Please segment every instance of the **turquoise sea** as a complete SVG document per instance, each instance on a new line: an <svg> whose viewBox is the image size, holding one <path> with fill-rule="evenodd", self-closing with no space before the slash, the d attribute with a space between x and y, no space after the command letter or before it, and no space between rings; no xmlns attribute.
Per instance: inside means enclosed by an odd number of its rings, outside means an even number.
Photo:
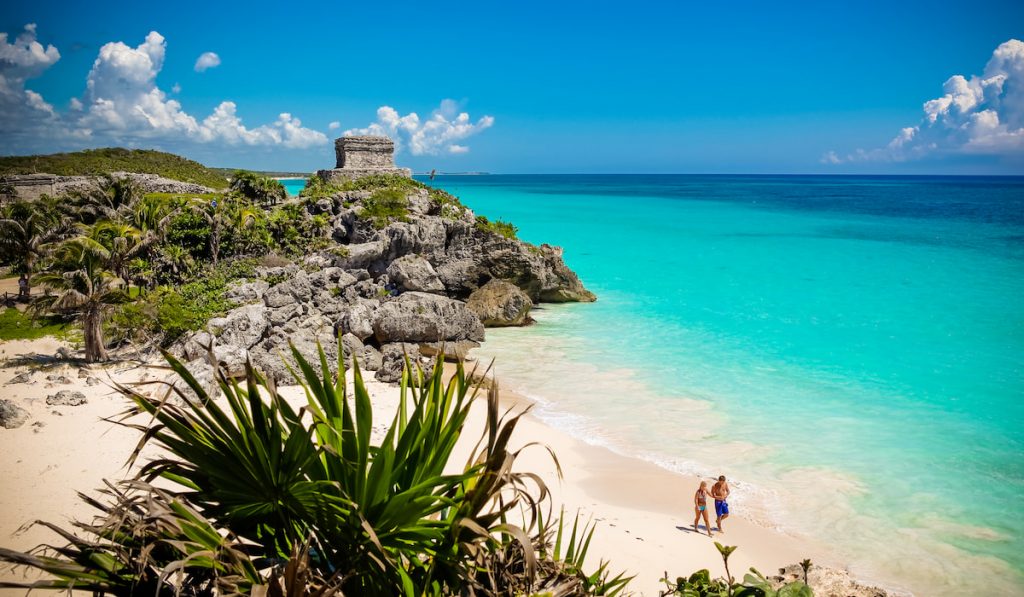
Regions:
<svg viewBox="0 0 1024 597"><path fill-rule="evenodd" d="M478 213L515 222L524 241L564 246L566 261L600 298L595 304L544 305L531 328L490 330L482 354L494 358L502 382L538 400L540 417L584 439L688 473L725 474L736 481L735 507L754 520L830 544L855 574L928 595L971 594L983 573L993 594L1022 594L1024 571L1024 178L921 177L495 175L438 177L433 183L455 194Z"/></svg>
<svg viewBox="0 0 1024 597"><path fill-rule="evenodd" d="M289 196L297 196L301 190L305 187L306 179L279 179Z"/></svg>

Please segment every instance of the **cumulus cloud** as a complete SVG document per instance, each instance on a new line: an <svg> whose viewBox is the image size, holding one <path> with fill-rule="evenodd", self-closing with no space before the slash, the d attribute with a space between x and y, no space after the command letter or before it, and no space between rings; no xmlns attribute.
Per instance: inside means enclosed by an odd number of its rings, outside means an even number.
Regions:
<svg viewBox="0 0 1024 597"><path fill-rule="evenodd" d="M211 68L217 67L221 64L221 60L217 53L207 51L199 56L194 66L194 70L201 73Z"/></svg>
<svg viewBox="0 0 1024 597"><path fill-rule="evenodd" d="M333 131L339 128L340 128L341 124L339 121L333 121L328 124L328 129Z"/></svg>
<svg viewBox="0 0 1024 597"><path fill-rule="evenodd" d="M27 80L38 77L60 59L60 52L52 45L44 46L37 41L36 24L28 24L14 40L10 41L6 32L0 32L0 116L0 133L14 133L19 126L40 125L53 120L56 116L53 106L46 102L41 95L25 87Z"/></svg>
<svg viewBox="0 0 1024 597"><path fill-rule="evenodd" d="M859 150L842 157L833 150L821 157L821 162L834 164L858 161L902 161L918 159L934 155L990 155L999 156L1024 154L1024 42L1012 39L997 47L981 75L954 75L945 82L942 96L923 103L923 118L916 126L906 127L884 147L870 150Z"/></svg>
<svg viewBox="0 0 1024 597"><path fill-rule="evenodd" d="M346 130L343 134L347 136L356 135L381 135L391 137L396 142L396 150L407 147L412 155L437 154L444 152L453 154L466 153L470 148L454 143L478 133L492 126L495 120L492 116L486 115L473 122L467 112L459 111L458 103L450 99L444 99L436 110L431 113L430 117L422 120L417 113L412 112L403 116L390 106L381 106L377 111L377 120L364 128Z"/></svg>
<svg viewBox="0 0 1024 597"><path fill-rule="evenodd" d="M40 75L60 58L60 53L52 45L45 48L37 41L35 25L28 25L12 44L4 32L0 36L0 131L35 141L47 137L64 141L75 138L93 143L108 142L131 145L147 142L223 143L228 145L281 146L288 148L306 148L326 144L329 139L321 132L303 127L301 121L288 113L281 113L274 122L250 128L244 125L234 102L222 101L207 118L201 120L185 111L180 102L169 97L155 82L163 66L166 53L166 39L156 31L149 33L140 45L132 47L122 42L111 42L102 46L86 78L86 89L82 98L72 98L67 112L59 113L37 93L24 88L26 80ZM206 69L220 62L214 54L207 52L195 63L198 70L206 55L211 54L216 61L207 63ZM175 94L181 89L174 85Z"/></svg>

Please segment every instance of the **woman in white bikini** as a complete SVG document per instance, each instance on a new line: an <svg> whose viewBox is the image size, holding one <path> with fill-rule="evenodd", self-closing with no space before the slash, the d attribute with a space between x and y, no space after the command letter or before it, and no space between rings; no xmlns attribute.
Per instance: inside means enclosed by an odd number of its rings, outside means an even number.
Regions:
<svg viewBox="0 0 1024 597"><path fill-rule="evenodd" d="M712 535L707 508L707 500L708 494L706 481L702 481L694 496L695 512L695 518L693 526L695 532L699 532L698 527L701 516L703 516L705 526L709 537Z"/></svg>

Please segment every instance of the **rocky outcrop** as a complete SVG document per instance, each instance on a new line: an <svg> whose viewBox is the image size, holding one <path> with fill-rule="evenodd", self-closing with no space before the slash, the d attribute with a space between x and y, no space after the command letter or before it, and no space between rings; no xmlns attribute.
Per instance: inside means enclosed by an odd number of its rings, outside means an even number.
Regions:
<svg viewBox="0 0 1024 597"><path fill-rule="evenodd" d="M111 176L115 178L128 178L135 182L144 193L202 194L215 192L214 189L202 185L174 180L153 174L120 172L112 172ZM101 180L99 177L89 176L55 176L52 185L52 194L58 195L77 192L85 192L95 189Z"/></svg>
<svg viewBox="0 0 1024 597"><path fill-rule="evenodd" d="M393 260L386 271L390 279L397 284L404 290L431 293L444 293L445 287L433 267L426 259L418 255L406 255Z"/></svg>
<svg viewBox="0 0 1024 597"><path fill-rule="evenodd" d="M395 342L433 342L467 340L482 341L484 337L484 328L478 317L461 302L444 297L420 292L409 292L384 303L374 312L373 329L375 339L382 345Z"/></svg>
<svg viewBox="0 0 1024 597"><path fill-rule="evenodd" d="M87 403L87 399L84 393L79 391L65 390L61 390L55 394L51 395L46 398L46 404L52 406L79 406Z"/></svg>
<svg viewBox="0 0 1024 597"><path fill-rule="evenodd" d="M22 426L29 418L29 413L9 399L0 399L0 427L7 429L14 429Z"/></svg>
<svg viewBox="0 0 1024 597"><path fill-rule="evenodd" d="M451 196L403 182L393 187L405 189L405 212L389 221L362 217L375 190L341 191L305 204L308 213L326 218L333 247L303 257L300 264L260 268L255 279L233 282L225 296L240 306L209 322L205 330L180 341L174 348L190 366L211 356L235 377L244 374L246 358L278 383L294 383L285 363L293 364L291 346L312 363L318 362L317 343L326 351L331 368L336 367L340 337L345 367L357 359L362 369L376 371L378 379L398 380L403 354L428 364L429 358L443 352L447 358L463 359L484 340L484 326L527 325L531 308L538 302L591 301L595 298L563 263L561 249L547 245L535 246L496 233ZM339 169L390 168L377 160L373 143L347 141L339 145Z"/></svg>
<svg viewBox="0 0 1024 597"><path fill-rule="evenodd" d="M812 566L809 570L807 577L807 583L813 591L815 596L824 597L887 597L889 593L881 588L865 585L854 579L848 571L819 566ZM803 580L803 571L799 565L791 565L780 570L778 574L768 578L777 589L784 584L798 580Z"/></svg>
<svg viewBox="0 0 1024 597"><path fill-rule="evenodd" d="M479 317L484 326L491 327L522 326L532 322L529 316L533 303L527 294L518 287L503 280L493 279L472 293L465 305Z"/></svg>
<svg viewBox="0 0 1024 597"><path fill-rule="evenodd" d="M425 377L433 374L433 360L421 354L417 345L409 343L392 343L382 346L382 363L374 377L380 381L391 383L400 382L407 359L414 368L418 366Z"/></svg>

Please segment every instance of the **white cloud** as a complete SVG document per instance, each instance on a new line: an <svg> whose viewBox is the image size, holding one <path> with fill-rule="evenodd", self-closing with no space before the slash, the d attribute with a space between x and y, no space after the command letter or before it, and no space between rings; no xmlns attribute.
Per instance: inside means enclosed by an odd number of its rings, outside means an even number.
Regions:
<svg viewBox="0 0 1024 597"><path fill-rule="evenodd" d="M871 150L859 149L846 156L840 156L832 150L822 157L822 163L838 163L856 161L904 161L945 154L1002 156L1024 154L1024 42L1012 39L997 47L981 75L972 75L969 79L961 75L954 75L945 82L942 96L923 103L924 116L918 125L904 128L884 147Z"/></svg>
<svg viewBox="0 0 1024 597"><path fill-rule="evenodd" d="M333 131L339 128L340 128L341 124L339 121L333 121L328 124L328 129Z"/></svg>
<svg viewBox="0 0 1024 597"><path fill-rule="evenodd" d="M181 91L181 87L179 83L175 83L171 88L171 92L174 94L179 94Z"/></svg>
<svg viewBox="0 0 1024 597"><path fill-rule="evenodd" d="M301 120L283 112L274 122L249 129L243 124L234 102L222 101L209 116L201 120L186 112L180 102L170 98L155 83L163 64L166 52L166 40L157 32L151 32L139 46L133 48L121 42L111 42L102 46L86 78L86 90L82 98L72 98L67 112L59 113L37 93L23 88L27 79L38 76L59 59L60 54L52 45L45 49L36 40L35 25L29 25L13 44L7 42L7 34L0 34L0 131L6 133L4 143L18 136L38 144L44 137L66 143L70 139L88 140L89 144L108 143L135 145L146 143L221 143L229 145L278 146L289 148L307 148L328 143L327 136L318 131L302 127ZM172 90L176 93L181 90L176 84Z"/></svg>
<svg viewBox="0 0 1024 597"><path fill-rule="evenodd" d="M199 56L194 66L194 70L197 72L204 72L209 69L219 66L222 63L220 58L215 52L205 52Z"/></svg>
<svg viewBox="0 0 1024 597"><path fill-rule="evenodd" d="M36 40L36 24L28 24L13 42L8 41L8 34L0 31L0 133L8 134L25 129L36 129L54 119L56 115L52 105L46 102L40 94L25 88L26 82L41 75L60 59L60 53L52 44L45 47Z"/></svg>
<svg viewBox="0 0 1024 597"><path fill-rule="evenodd" d="M445 99L429 118L422 120L415 111L402 117L393 107L381 106L377 111L377 120L364 128L346 130L343 135L381 135L390 137L395 141L397 150L407 146L412 155L437 154L443 151L452 154L466 153L470 148L454 143L478 133L492 126L494 122L493 116L483 116L475 122L471 121L468 113L458 111L458 103L450 99Z"/></svg>

